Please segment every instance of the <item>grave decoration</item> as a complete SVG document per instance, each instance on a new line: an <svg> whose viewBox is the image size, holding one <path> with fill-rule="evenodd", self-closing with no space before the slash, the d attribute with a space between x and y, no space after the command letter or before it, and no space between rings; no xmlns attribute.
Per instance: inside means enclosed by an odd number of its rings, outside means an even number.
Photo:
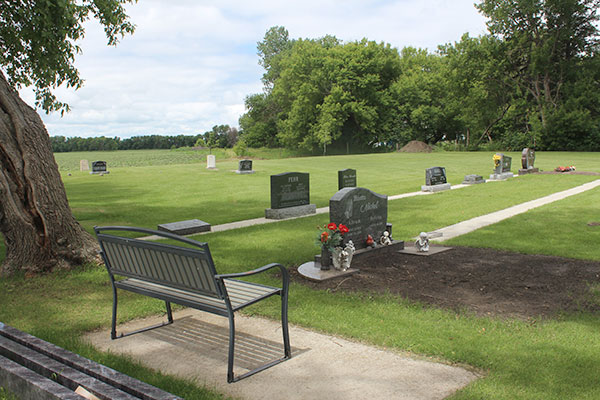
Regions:
<svg viewBox="0 0 600 400"><path fill-rule="evenodd" d="M288 172L271 176L271 208L265 210L265 217L268 219L282 219L312 214L316 214L316 204L310 204L309 179L309 173Z"/></svg>
<svg viewBox="0 0 600 400"><path fill-rule="evenodd" d="M429 237L427 233L425 232L421 232L418 239L416 240L415 245L417 251L422 252L427 252L429 249Z"/></svg>
<svg viewBox="0 0 600 400"><path fill-rule="evenodd" d="M104 174L108 174L109 172L107 169L107 165L106 161L96 161L92 162L92 169L89 174L98 174L102 175Z"/></svg>
<svg viewBox="0 0 600 400"><path fill-rule="evenodd" d="M329 204L329 224L319 230L317 241L321 248L321 254L315 256L315 260L301 265L298 269L299 273L309 279L320 281L358 272L350 267L352 259L372 252L386 249L399 250L404 248L404 242L392 240L392 225L387 222L387 196L375 193L365 188L355 187L348 187L340 190L331 197ZM333 250L328 249L333 245ZM333 269L329 268L333 263Z"/></svg>
<svg viewBox="0 0 600 400"><path fill-rule="evenodd" d="M446 172L444 167L434 167L426 169L426 185L421 186L421 190L427 192L434 192L446 190L451 189L451 184L447 183Z"/></svg>
<svg viewBox="0 0 600 400"><path fill-rule="evenodd" d="M338 191L346 187L357 187L357 175L355 169L346 169L338 171Z"/></svg>
<svg viewBox="0 0 600 400"><path fill-rule="evenodd" d="M207 155L207 169L216 169L216 159L215 155L209 155L211 154Z"/></svg>
<svg viewBox="0 0 600 400"><path fill-rule="evenodd" d="M521 161L522 167L519 171L519 175L531 173L539 172L539 169L534 167L535 157L535 150L531 148L524 148L522 152Z"/></svg>
<svg viewBox="0 0 600 400"><path fill-rule="evenodd" d="M239 174L253 174L254 172L252 168L253 163L252 160L246 159L242 160L240 160L238 164L238 168L235 172Z"/></svg>
<svg viewBox="0 0 600 400"><path fill-rule="evenodd" d="M489 175L491 180L503 180L515 176L511 171L510 173L511 168L512 158L501 153L497 153L493 155L494 167L493 174Z"/></svg>

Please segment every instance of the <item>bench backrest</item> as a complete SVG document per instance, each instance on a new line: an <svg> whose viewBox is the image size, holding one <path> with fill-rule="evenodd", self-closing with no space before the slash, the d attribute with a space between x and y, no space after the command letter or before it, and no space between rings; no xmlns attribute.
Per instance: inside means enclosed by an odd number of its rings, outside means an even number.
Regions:
<svg viewBox="0 0 600 400"><path fill-rule="evenodd" d="M166 238L181 240L193 244L199 248L188 248L144 240L136 239L101 233L102 230L118 230L119 227L111 227L99 228L95 227L96 234L102 250L102 254L108 270L111 275L118 275L141 279L159 284L165 284L172 287L218 298L222 298L220 287L215 278L216 272L212 258L207 244L156 231L145 230L140 228L126 228L122 230L146 232L153 234L158 234Z"/></svg>

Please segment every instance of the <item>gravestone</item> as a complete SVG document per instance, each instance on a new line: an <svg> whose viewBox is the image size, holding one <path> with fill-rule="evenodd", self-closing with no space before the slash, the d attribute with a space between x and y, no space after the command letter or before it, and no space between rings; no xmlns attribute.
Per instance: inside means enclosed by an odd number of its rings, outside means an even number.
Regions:
<svg viewBox="0 0 600 400"><path fill-rule="evenodd" d="M478 184L485 183L485 181L482 176L473 174L469 174L471 175L465 175L465 178L462 184Z"/></svg>
<svg viewBox="0 0 600 400"><path fill-rule="evenodd" d="M535 157L535 150L531 148L524 148L522 152L521 162L523 167L519 171L519 175L523 175L523 174L539 172L539 169L534 167Z"/></svg>
<svg viewBox="0 0 600 400"><path fill-rule="evenodd" d="M252 164L253 164L252 160L246 159L242 160L240 160L238 164L238 170L236 170L236 173L241 174L253 174L254 172L252 169Z"/></svg>
<svg viewBox="0 0 600 400"><path fill-rule="evenodd" d="M490 180L504 180L508 178L515 176L511 171L511 166L512 158L501 153L496 153L493 157L494 163L494 167L493 174L490 175Z"/></svg>
<svg viewBox="0 0 600 400"><path fill-rule="evenodd" d="M346 187L357 187L357 177L355 169L346 169L338 171L338 191Z"/></svg>
<svg viewBox="0 0 600 400"><path fill-rule="evenodd" d="M265 210L265 217L269 219L281 219L316 213L316 205L310 203L309 173L290 172L270 176L271 190L271 208Z"/></svg>
<svg viewBox="0 0 600 400"><path fill-rule="evenodd" d="M451 184L447 183L446 172L444 167L434 167L426 169L426 185L421 186L421 190L427 192L434 192L446 190L451 189Z"/></svg>
<svg viewBox="0 0 600 400"><path fill-rule="evenodd" d="M336 193L330 200L330 222L346 225L350 231L344 235L344 243L352 240L357 250L363 248L367 247L366 241L369 234L376 241L378 241L387 227L387 196L375 193L365 188L343 188Z"/></svg>
<svg viewBox="0 0 600 400"><path fill-rule="evenodd" d="M207 155L207 169L216 169L216 159L215 155Z"/></svg>
<svg viewBox="0 0 600 400"><path fill-rule="evenodd" d="M89 171L89 164L88 160L83 159L85 160L80 160L80 171Z"/></svg>
<svg viewBox="0 0 600 400"><path fill-rule="evenodd" d="M207 232L211 230L211 226L209 223L196 219L181 221L170 223L162 224L158 225L158 230L167 232L179 235L188 235L203 232Z"/></svg>
<svg viewBox="0 0 600 400"><path fill-rule="evenodd" d="M107 169L107 163L104 161L96 161L92 162L92 169L89 174L108 174L109 172Z"/></svg>

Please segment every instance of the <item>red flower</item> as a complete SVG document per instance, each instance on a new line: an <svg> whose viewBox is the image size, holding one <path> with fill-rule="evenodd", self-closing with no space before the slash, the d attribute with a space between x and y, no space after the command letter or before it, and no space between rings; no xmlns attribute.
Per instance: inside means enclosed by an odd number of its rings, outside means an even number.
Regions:
<svg viewBox="0 0 600 400"><path fill-rule="evenodd" d="M320 239L323 243L327 242L329 235L327 232L322 232Z"/></svg>
<svg viewBox="0 0 600 400"><path fill-rule="evenodd" d="M327 229L334 231L338 228L337 227L335 223L330 223L327 225Z"/></svg>
<svg viewBox="0 0 600 400"><path fill-rule="evenodd" d="M349 232L349 228L346 226L342 224L340 224L339 227L340 233L343 234L344 234Z"/></svg>

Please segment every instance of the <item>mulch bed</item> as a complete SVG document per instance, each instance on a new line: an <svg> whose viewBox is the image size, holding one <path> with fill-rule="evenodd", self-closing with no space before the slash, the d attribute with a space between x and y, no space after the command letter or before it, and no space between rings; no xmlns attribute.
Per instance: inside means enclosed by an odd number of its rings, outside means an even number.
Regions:
<svg viewBox="0 0 600 400"><path fill-rule="evenodd" d="M600 312L600 304L591 302L590 285L594 284L600 289L600 262L586 261L552 256L530 255L486 249L455 247L448 251L429 256L421 256L398 253L387 249L353 260L352 267L360 269L360 273L354 275L321 282L312 282L292 271L292 279L312 288L340 292L391 293L415 301L453 310L469 310L480 316L501 316L527 319L542 316L554 316L563 311L571 312L581 310Z"/></svg>

